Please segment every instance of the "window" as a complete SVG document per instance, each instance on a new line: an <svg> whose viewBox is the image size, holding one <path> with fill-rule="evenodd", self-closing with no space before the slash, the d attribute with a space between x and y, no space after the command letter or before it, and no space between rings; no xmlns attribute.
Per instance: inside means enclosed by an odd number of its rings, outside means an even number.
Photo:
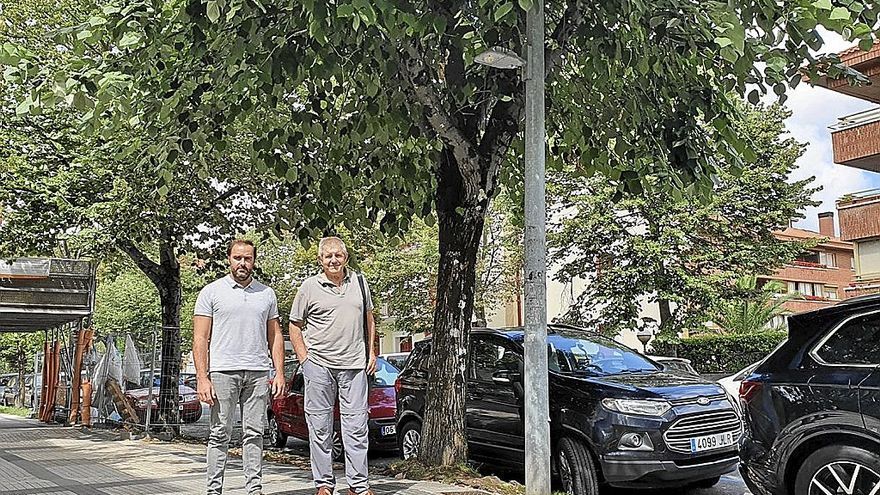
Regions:
<svg viewBox="0 0 880 495"><path fill-rule="evenodd" d="M815 297L826 297L824 284L819 283L801 282L788 282L788 292L792 293L795 292L799 293L804 296Z"/></svg>
<svg viewBox="0 0 880 495"><path fill-rule="evenodd" d="M400 371L387 361L383 359L379 359L377 362L377 369L375 374L373 377L372 385L375 387L384 387L393 386Z"/></svg>
<svg viewBox="0 0 880 495"><path fill-rule="evenodd" d="M594 335L589 335L574 331L564 330L548 337L548 342L555 355L550 358L556 361L555 365L551 363L550 367L563 373L601 375L624 373L645 373L658 371L658 367L646 358L612 340Z"/></svg>
<svg viewBox="0 0 880 495"><path fill-rule="evenodd" d="M487 382L492 382L492 378L500 371L505 372L519 372L521 367L521 357L499 342L486 338L476 338L473 343L471 355L472 362L471 371L471 377L478 381Z"/></svg>
<svg viewBox="0 0 880 495"><path fill-rule="evenodd" d="M880 361L880 311L851 319L835 330L821 343L815 353L823 361L830 364L840 364L877 365Z"/></svg>
<svg viewBox="0 0 880 495"><path fill-rule="evenodd" d="M788 283L787 281L787 292L789 293L793 293L798 292L797 286L796 282L789 281Z"/></svg>
<svg viewBox="0 0 880 495"><path fill-rule="evenodd" d="M820 264L820 258L819 253L811 251L806 251L808 252L803 253L796 257L796 262L800 262L808 264Z"/></svg>
<svg viewBox="0 0 880 495"><path fill-rule="evenodd" d="M819 255L820 263L828 267L837 267L836 257L835 253L825 252L820 252Z"/></svg>
<svg viewBox="0 0 880 495"><path fill-rule="evenodd" d="M880 238L873 240L856 243L856 250L858 258L858 273L861 275L880 273Z"/></svg>
<svg viewBox="0 0 880 495"><path fill-rule="evenodd" d="M829 286L825 286L824 289L824 297L828 299L837 300L838 298L838 294L837 287Z"/></svg>

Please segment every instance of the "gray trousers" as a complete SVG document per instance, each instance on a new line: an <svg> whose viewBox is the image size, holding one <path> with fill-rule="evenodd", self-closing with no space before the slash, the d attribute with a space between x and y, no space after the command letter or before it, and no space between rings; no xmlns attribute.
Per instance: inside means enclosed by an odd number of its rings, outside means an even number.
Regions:
<svg viewBox="0 0 880 495"><path fill-rule="evenodd" d="M364 369L331 369L325 368L307 359L302 365L305 382L304 409L309 430L311 466L316 487L335 488L335 478L333 473L332 456L334 429L334 407L338 394L339 402L341 431L345 455L345 472L350 489L359 494L369 489L367 456L368 448L368 379Z"/></svg>
<svg viewBox="0 0 880 495"><path fill-rule="evenodd" d="M242 460L248 494L260 493L261 489L263 436L267 420L268 394L267 371L231 371L229 372L211 372L210 376L216 396L214 403L211 407L211 427L207 447L207 495L218 495L222 493L224 475L235 407L241 407L242 431Z"/></svg>

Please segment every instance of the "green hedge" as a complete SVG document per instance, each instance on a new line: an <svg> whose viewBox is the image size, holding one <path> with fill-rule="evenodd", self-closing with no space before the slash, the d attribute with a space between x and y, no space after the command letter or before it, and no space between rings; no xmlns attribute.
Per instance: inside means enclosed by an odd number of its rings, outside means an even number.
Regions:
<svg viewBox="0 0 880 495"><path fill-rule="evenodd" d="M701 373L721 373L728 374L733 373L763 358L773 350L788 335L784 332L773 332L767 332L744 334L707 335L664 341L659 340L652 343L652 353L657 355L674 356L689 359L696 370Z"/></svg>

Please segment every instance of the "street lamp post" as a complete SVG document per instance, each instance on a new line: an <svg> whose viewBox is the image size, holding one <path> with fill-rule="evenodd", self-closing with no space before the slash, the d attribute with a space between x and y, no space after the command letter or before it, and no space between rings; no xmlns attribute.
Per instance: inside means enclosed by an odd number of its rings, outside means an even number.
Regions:
<svg viewBox="0 0 880 495"><path fill-rule="evenodd" d="M543 0L535 0L526 14L526 61L507 50L494 48L477 56L475 60L479 63L502 69L524 67L525 91L525 172L524 189L525 195L524 272L525 276L524 297L525 321L524 357L525 423L525 495L550 495L550 445L546 308L546 220L545 187L545 116L544 11Z"/></svg>
<svg viewBox="0 0 880 495"><path fill-rule="evenodd" d="M545 117L544 11L543 0L535 0L527 13L526 24L527 39L525 76L525 176L524 185L525 219L524 247L525 297L525 383L525 467L526 495L550 495L550 447L546 296L546 217L545 194Z"/></svg>

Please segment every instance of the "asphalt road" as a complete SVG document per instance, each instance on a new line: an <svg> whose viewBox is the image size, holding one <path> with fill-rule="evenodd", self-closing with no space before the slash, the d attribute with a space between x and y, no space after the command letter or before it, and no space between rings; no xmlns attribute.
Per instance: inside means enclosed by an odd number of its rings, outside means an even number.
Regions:
<svg viewBox="0 0 880 495"><path fill-rule="evenodd" d="M751 495L737 472L722 477L721 481L714 487L709 489L649 490L642 491L626 490L608 490L607 495L627 495L631 494L648 495L667 495L676 494L699 495ZM207 438L209 427L210 409L203 404L203 413L201 418L198 422L183 426L181 430L184 435L196 438ZM284 453L305 457L309 455L307 442L290 437L285 448L280 451ZM370 464L372 468L383 467L399 459L396 453L372 452L370 456ZM479 469L486 474L496 475L503 479L514 480L523 483L522 478L517 479L503 472L495 472L489 467L483 466ZM233 442L235 442L240 434L240 421L237 421L233 434Z"/></svg>

